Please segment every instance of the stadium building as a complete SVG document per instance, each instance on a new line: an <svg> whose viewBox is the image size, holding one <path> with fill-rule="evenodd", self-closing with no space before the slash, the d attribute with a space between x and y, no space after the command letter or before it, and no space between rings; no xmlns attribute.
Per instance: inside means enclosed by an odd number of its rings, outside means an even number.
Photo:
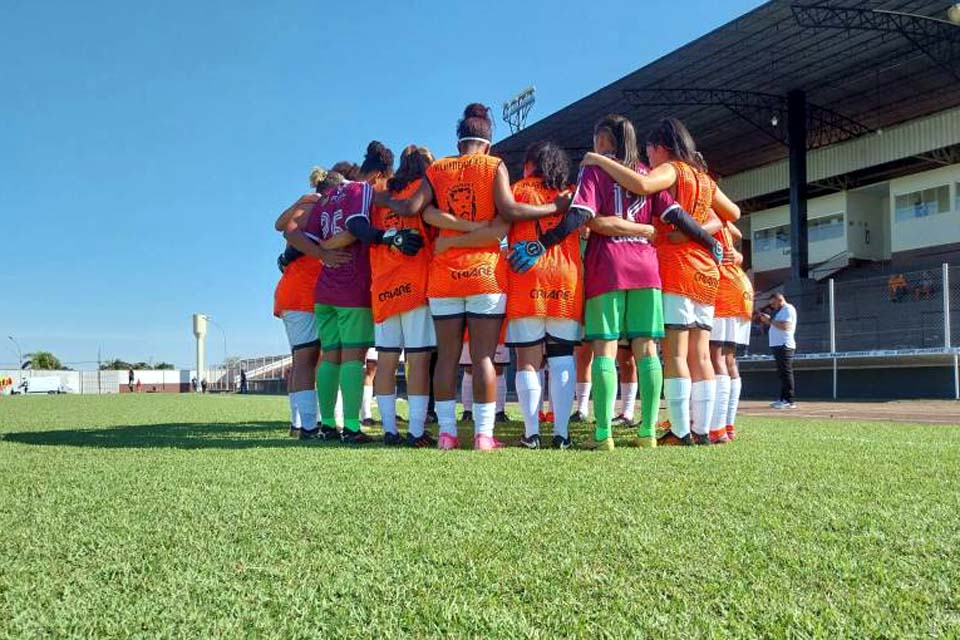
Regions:
<svg viewBox="0 0 960 640"><path fill-rule="evenodd" d="M782 290L798 310L798 386L801 397L960 397L957 346L960 342L960 24L960 12L944 1L796 2L773 0L497 143L495 150L518 176L525 148L536 140L552 140L564 146L575 160L592 147L592 125L606 113L621 113L632 118L640 135L657 120L670 114L684 120L725 192L742 206L745 264L763 306L772 290ZM744 372L752 396L776 396L777 383L762 330L757 325Z"/></svg>

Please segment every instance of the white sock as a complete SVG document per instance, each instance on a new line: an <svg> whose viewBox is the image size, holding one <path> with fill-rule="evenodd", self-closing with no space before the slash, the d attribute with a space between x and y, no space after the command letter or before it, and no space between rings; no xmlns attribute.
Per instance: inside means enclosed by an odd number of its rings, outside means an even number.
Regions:
<svg viewBox="0 0 960 640"><path fill-rule="evenodd" d="M440 401L438 399L435 403L435 409L437 416L439 425L440 433L445 433L457 438L457 430L455 410L456 410L456 404L455 400Z"/></svg>
<svg viewBox="0 0 960 640"><path fill-rule="evenodd" d="M545 404L549 396L549 390L546 381L546 372L544 368L542 368L537 371L540 385L542 391L538 412L545 413Z"/></svg>
<svg viewBox="0 0 960 640"><path fill-rule="evenodd" d="M588 382L582 383L578 382L576 385L577 411L584 416L587 416L589 412L589 403L592 386L592 383Z"/></svg>
<svg viewBox="0 0 960 640"><path fill-rule="evenodd" d="M638 382L620 382L621 400L621 414L630 421L634 419L635 407L638 389Z"/></svg>
<svg viewBox="0 0 960 640"><path fill-rule="evenodd" d="M335 405L335 413L334 417L336 425L342 428L344 424L344 414L343 405L342 390L338 390L337 399Z"/></svg>
<svg viewBox="0 0 960 640"><path fill-rule="evenodd" d="M409 419L408 431L414 438L418 438L424 434L427 409L429 402L429 395L408 395Z"/></svg>
<svg viewBox="0 0 960 640"><path fill-rule="evenodd" d="M573 356L559 356L548 359L549 370L549 383L551 407L554 414L554 435L559 435L565 438L569 437L568 425L574 398L576 371L575 360Z"/></svg>
<svg viewBox="0 0 960 640"><path fill-rule="evenodd" d="M302 429L312 430L317 428L317 395L316 390L306 390L293 393L292 400L296 407Z"/></svg>
<svg viewBox="0 0 960 640"><path fill-rule="evenodd" d="M474 413L475 435L484 435L492 437L494 429L496 409L496 402L482 403L474 403Z"/></svg>
<svg viewBox="0 0 960 640"><path fill-rule="evenodd" d="M472 373L465 372L463 376L461 388L461 401L464 411L473 411L473 377Z"/></svg>
<svg viewBox="0 0 960 640"><path fill-rule="evenodd" d="M507 393L507 388L506 379L504 373L497 376L496 384L497 382L496 391L496 412L502 412L505 410L505 406Z"/></svg>
<svg viewBox="0 0 960 640"><path fill-rule="evenodd" d="M668 414L671 424L671 431L677 436L682 438L690 433L690 414L691 378L665 378L664 383L664 395L667 405Z"/></svg>
<svg viewBox="0 0 960 640"><path fill-rule="evenodd" d="M716 380L704 380L692 383L690 399L692 422L692 430L699 435L707 435L709 430L709 424L712 419L716 398Z"/></svg>
<svg viewBox="0 0 960 640"><path fill-rule="evenodd" d="M384 433L398 434L396 423L396 403L397 397L395 393L393 394L377 394L377 402L381 417Z"/></svg>
<svg viewBox="0 0 960 640"><path fill-rule="evenodd" d="M742 387L742 379L739 377L735 378L731 378L730 385L730 393L726 419L726 425L733 426L735 424Z"/></svg>
<svg viewBox="0 0 960 640"><path fill-rule="evenodd" d="M300 429L302 424L301 418L297 404L296 397L297 392L292 392L288 394L288 398L290 407L291 417L290 423L292 428Z"/></svg>
<svg viewBox="0 0 960 640"><path fill-rule="evenodd" d="M361 408L361 420L372 419L372 405L374 393L372 385L363 385L363 392Z"/></svg>
<svg viewBox="0 0 960 640"><path fill-rule="evenodd" d="M716 430L725 429L726 423L726 417L730 398L731 384L731 380L729 376L721 375L716 375L716 400L712 420L711 418L710 430Z"/></svg>
<svg viewBox="0 0 960 640"><path fill-rule="evenodd" d="M539 433L539 423L538 410L542 396L542 389L539 372L529 371L517 371L515 381L517 394L522 415L524 420L525 434L527 438Z"/></svg>

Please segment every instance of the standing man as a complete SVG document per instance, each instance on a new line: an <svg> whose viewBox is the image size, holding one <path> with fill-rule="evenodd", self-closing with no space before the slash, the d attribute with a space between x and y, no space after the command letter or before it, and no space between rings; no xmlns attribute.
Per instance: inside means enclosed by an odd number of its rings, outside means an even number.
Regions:
<svg viewBox="0 0 960 640"><path fill-rule="evenodd" d="M131 367L128 371L128 391L133 393L135 382L135 376L134 372Z"/></svg>
<svg viewBox="0 0 960 640"><path fill-rule="evenodd" d="M779 400L771 403L771 407L778 409L790 409L795 408L795 386L792 360L796 349L795 334L797 319L797 312L794 306L787 301L782 293L774 293L770 299L769 306L772 313L760 313L760 321L769 326L769 345L774 355L781 384L781 394Z"/></svg>

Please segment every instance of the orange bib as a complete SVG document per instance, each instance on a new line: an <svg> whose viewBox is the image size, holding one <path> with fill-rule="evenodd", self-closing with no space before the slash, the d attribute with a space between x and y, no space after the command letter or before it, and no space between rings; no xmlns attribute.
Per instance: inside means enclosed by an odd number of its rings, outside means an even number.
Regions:
<svg viewBox="0 0 960 640"><path fill-rule="evenodd" d="M739 265L724 262L719 267L720 279L716 297L715 310L715 317L735 317L751 319L753 310L753 288L747 276ZM722 243L725 251L733 247L733 240L725 225L716 236Z"/></svg>
<svg viewBox="0 0 960 640"><path fill-rule="evenodd" d="M437 207L458 217L473 221L490 221L497 215L492 188L501 159L483 154L473 154L465 156L441 158L428 168L427 177L434 193ZM427 293L430 298L463 297L472 295L504 292L506 261L501 260L499 244L491 244L489 248L453 248L433 257L429 271ZM456 231L440 230L440 237L458 235Z"/></svg>
<svg viewBox="0 0 960 640"><path fill-rule="evenodd" d="M323 266L322 262L308 256L301 256L286 267L275 290L274 305L274 315L278 317L285 311L297 311L314 312L314 290Z"/></svg>

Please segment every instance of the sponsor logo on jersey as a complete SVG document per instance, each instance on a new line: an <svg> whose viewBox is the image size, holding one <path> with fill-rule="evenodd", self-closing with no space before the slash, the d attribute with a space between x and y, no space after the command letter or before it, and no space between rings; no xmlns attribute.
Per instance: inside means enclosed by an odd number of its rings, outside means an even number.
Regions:
<svg viewBox="0 0 960 640"><path fill-rule="evenodd" d="M571 291L563 289L534 289L530 291L530 298L534 299L553 300L561 300L568 301L573 300L573 294Z"/></svg>
<svg viewBox="0 0 960 640"><path fill-rule="evenodd" d="M451 275L453 280L458 280L479 277L490 277L494 276L494 268L489 265L479 265L469 269L453 271Z"/></svg>
<svg viewBox="0 0 960 640"><path fill-rule="evenodd" d="M413 290L411 283L407 282L390 289L383 291L378 295L378 301L383 302L405 295L412 294Z"/></svg>
<svg viewBox="0 0 960 640"><path fill-rule="evenodd" d="M719 278L708 275L697 271L694 275L694 279L697 283L713 288L717 288L719 285Z"/></svg>

